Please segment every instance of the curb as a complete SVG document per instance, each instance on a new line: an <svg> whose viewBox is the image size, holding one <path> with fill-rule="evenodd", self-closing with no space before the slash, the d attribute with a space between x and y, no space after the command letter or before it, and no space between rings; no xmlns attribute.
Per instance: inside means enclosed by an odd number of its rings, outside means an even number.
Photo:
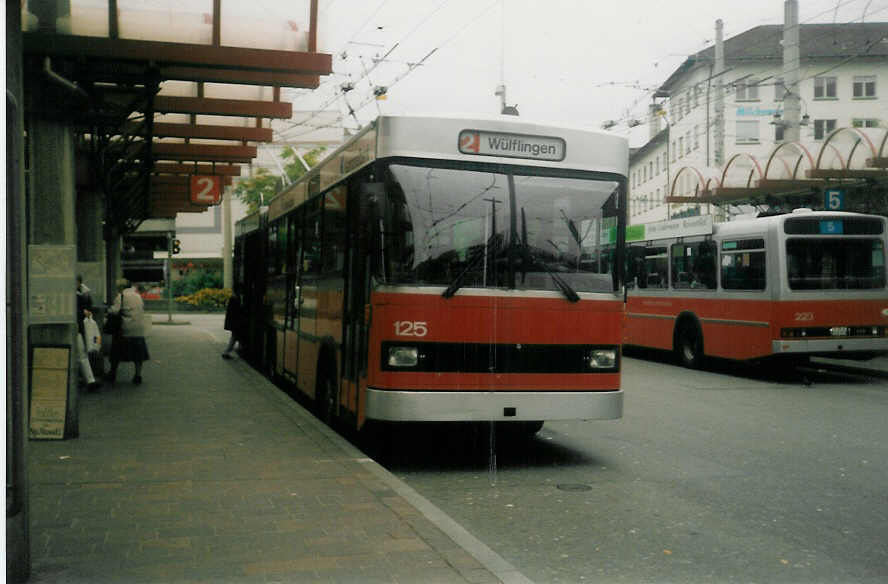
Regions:
<svg viewBox="0 0 888 584"><path fill-rule="evenodd" d="M370 458L280 390L244 361L239 360L240 369L245 373L254 375L267 383L254 385L262 388L263 392L289 410L299 423L306 424L343 452L352 460L368 470L416 509L428 520L489 571L505 584L533 584L533 582L522 574L513 566L420 494Z"/></svg>

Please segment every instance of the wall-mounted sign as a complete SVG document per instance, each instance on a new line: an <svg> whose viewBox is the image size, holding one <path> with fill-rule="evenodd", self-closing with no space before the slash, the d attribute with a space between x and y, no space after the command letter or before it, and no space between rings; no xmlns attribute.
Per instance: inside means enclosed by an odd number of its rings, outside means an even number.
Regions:
<svg viewBox="0 0 888 584"><path fill-rule="evenodd" d="M554 161L564 160L566 151L565 142L562 138L501 133L478 130L464 130L460 132L458 142L459 152L463 154L493 156L539 160Z"/></svg>
<svg viewBox="0 0 888 584"><path fill-rule="evenodd" d="M711 234L713 230L712 215L700 215L698 216L688 217L632 226L627 227L627 232L626 236L627 242L650 240L674 237L685 237Z"/></svg>
<svg viewBox="0 0 888 584"><path fill-rule="evenodd" d="M218 204L221 200L221 177L217 175L190 175L190 199L192 203L199 205L213 205Z"/></svg>
<svg viewBox="0 0 888 584"><path fill-rule="evenodd" d="M36 439L63 439L66 419L70 346L33 346L31 360L31 390L29 424L29 437Z"/></svg>
<svg viewBox="0 0 888 584"><path fill-rule="evenodd" d="M35 245L28 245L29 311L29 320L31 324L71 324L75 323L76 297L75 291L76 285L74 272L76 259L76 248L72 245Z"/></svg>
<svg viewBox="0 0 888 584"><path fill-rule="evenodd" d="M778 114L782 114L782 110L775 108L762 108L758 106L739 106L736 110L736 114L738 117L751 116L773 116Z"/></svg>

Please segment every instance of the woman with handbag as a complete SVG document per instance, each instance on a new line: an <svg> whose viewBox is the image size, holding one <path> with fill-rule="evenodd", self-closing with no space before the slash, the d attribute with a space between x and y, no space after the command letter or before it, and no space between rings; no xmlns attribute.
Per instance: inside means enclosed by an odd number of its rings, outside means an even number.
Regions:
<svg viewBox="0 0 888 584"><path fill-rule="evenodd" d="M132 382L138 385L143 381L141 375L143 362L150 359L145 339L144 318L144 304L141 297L134 287L130 287L129 281L125 279L120 279L116 281L119 292L108 311L109 317L113 319L112 315L120 315L120 330L113 335L110 356L111 364L108 379L110 383L114 383L119 362L134 362L135 372Z"/></svg>

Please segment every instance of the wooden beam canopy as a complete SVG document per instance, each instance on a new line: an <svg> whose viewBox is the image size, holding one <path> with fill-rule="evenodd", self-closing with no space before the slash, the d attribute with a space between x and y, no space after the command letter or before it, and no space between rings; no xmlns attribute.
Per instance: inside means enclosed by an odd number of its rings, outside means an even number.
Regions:
<svg viewBox="0 0 888 584"><path fill-rule="evenodd" d="M292 115L292 104L285 102L207 98L199 97L186 97L157 95L154 101L154 110L158 113L175 113L213 115L281 119L290 119Z"/></svg>
<svg viewBox="0 0 888 584"><path fill-rule="evenodd" d="M271 128L265 128L238 126L202 125L163 123L155 122L153 128L154 136L158 138L169 137L226 140L260 142L271 142L273 138L273 132Z"/></svg>
<svg viewBox="0 0 888 584"><path fill-rule="evenodd" d="M191 74L199 75L202 71L209 75L214 70L240 70L271 73L290 74L298 71L303 75L329 75L332 71L332 54L249 48L98 37L90 37L26 31L23 35L24 54L38 54L51 57L73 58L83 60L95 60L152 63L158 67L181 66ZM212 81L212 79L184 79L190 81ZM175 73L174 67L168 72Z"/></svg>
<svg viewBox="0 0 888 584"><path fill-rule="evenodd" d="M177 175L220 175L228 177L233 177L240 176L241 172L241 167L237 165L223 164L191 164L183 163L155 162L153 169L154 173Z"/></svg>

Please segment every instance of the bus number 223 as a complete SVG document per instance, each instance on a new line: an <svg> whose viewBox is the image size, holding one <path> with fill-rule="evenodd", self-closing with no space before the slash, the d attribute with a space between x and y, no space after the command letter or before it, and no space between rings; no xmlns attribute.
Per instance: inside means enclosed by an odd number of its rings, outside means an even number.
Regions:
<svg viewBox="0 0 888 584"><path fill-rule="evenodd" d="M427 323L423 321L396 321L394 323L396 336L412 336L423 337L427 335L428 333Z"/></svg>

